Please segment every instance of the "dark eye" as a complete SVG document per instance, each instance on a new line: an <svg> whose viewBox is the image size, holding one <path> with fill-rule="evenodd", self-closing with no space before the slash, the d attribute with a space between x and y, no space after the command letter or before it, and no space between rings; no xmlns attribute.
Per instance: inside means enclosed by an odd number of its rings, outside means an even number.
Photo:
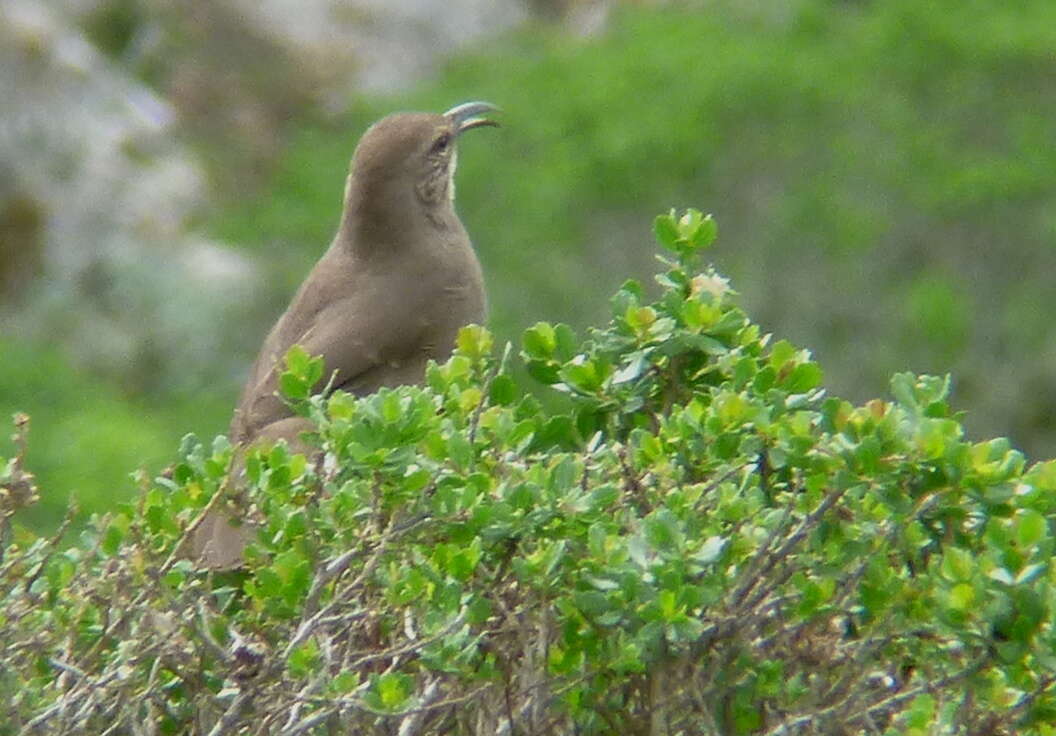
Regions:
<svg viewBox="0 0 1056 736"><path fill-rule="evenodd" d="M447 132L439 136L434 142L431 149L432 153L442 153L447 150L451 137Z"/></svg>

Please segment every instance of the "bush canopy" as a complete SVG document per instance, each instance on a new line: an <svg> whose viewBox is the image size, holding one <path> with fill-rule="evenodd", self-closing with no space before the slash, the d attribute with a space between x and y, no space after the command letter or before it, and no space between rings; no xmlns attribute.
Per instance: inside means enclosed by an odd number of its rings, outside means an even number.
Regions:
<svg viewBox="0 0 1056 736"><path fill-rule="evenodd" d="M169 475L143 481L139 497L100 518L75 546L13 530L10 515L33 496L33 481L14 456L1 477L4 531L1 566L0 734L649 734L1054 734L1056 657L1052 521L1056 507L1056 461L1028 465L1005 439L969 442L948 402L949 378L896 374L890 398L856 406L824 394L822 371L807 351L767 335L739 309L727 280L697 262L716 234L714 221L693 210L657 217L654 233L667 251L655 301L631 281L613 297L613 320L581 341L567 326L539 323L525 331L519 356L475 325L462 330L454 357L430 369L425 383L364 396L310 391L325 371L319 358L291 350L281 384L292 406L315 422L318 458L291 453L284 444L247 453L243 480L230 478L235 451L223 436L208 445L188 436ZM222 573L200 569L187 556L188 540L205 513L224 506L257 526L242 569ZM510 372L520 362L535 379L568 399L556 410L520 387Z"/></svg>

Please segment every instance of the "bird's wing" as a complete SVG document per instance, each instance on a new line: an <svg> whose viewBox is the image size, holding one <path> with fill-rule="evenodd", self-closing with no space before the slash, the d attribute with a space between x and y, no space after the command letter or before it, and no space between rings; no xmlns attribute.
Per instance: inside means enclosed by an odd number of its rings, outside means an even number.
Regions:
<svg viewBox="0 0 1056 736"><path fill-rule="evenodd" d="M412 355L419 349L427 323L415 299L390 289L386 293L370 288L359 290L325 306L296 331L289 329L295 325L279 323L268 339L251 372L251 379L243 393L232 433L238 442L252 439L263 427L290 414L289 410L278 396L278 378L284 369L284 356L293 345L300 345L311 355L320 355L324 358L325 375L314 389L318 390L334 377L333 386L354 390L357 385L396 383L386 380L385 371L400 369L399 363L405 356Z"/></svg>

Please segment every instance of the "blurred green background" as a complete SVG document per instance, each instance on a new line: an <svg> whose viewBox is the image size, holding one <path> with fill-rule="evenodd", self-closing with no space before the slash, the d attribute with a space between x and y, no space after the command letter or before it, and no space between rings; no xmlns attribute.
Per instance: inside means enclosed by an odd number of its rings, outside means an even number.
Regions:
<svg viewBox="0 0 1056 736"><path fill-rule="evenodd" d="M267 329L333 235L349 156L361 131L379 116L400 109L442 110L465 100L484 99L501 105L503 128L476 133L461 143L457 206L484 263L492 309L491 326L501 339L518 340L520 329L539 320L570 322L580 332L607 319L608 297L627 276L649 280L655 265L650 222L659 211L692 206L714 213L721 231L713 259L764 329L815 351L830 391L857 401L883 394L894 370L954 374L954 401L975 436L1005 435L1035 458L1056 456L1056 85L1056 4L1049 2L802 0L786 3L527 3L515 8L515 22L439 53L401 84L337 87L325 58L314 66L240 27L239 12L188 20L149 2L97 3L73 24L108 62L173 105L177 114L165 133L190 151L206 173L207 195L179 225L234 250L253 268L246 294L191 327L175 348L140 350L117 368L88 358L30 320L0 337L0 416L22 409L33 416L28 465L39 477L44 502L22 521L40 530L52 527L72 491L87 510L102 510L134 489L128 474L142 466L155 473L172 457L183 433L223 433L241 379ZM162 34L147 51L129 51L144 24ZM25 237L25 220L9 215L0 242ZM193 282L183 285L206 305L219 291ZM9 298L9 315L37 308L33 299ZM140 319L152 333L167 329L163 318ZM208 349L180 350L201 338ZM153 275L142 289L159 289Z"/></svg>

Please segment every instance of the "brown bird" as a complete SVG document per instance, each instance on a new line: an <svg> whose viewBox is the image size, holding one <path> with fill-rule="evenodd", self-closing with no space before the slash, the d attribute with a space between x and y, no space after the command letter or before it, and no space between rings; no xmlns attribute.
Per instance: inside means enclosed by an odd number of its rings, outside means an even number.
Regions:
<svg viewBox="0 0 1056 736"><path fill-rule="evenodd" d="M343 211L336 236L267 337L242 393L230 427L231 440L240 446L286 439L296 451L307 451L299 436L312 428L306 419L294 416L278 394L278 379L286 352L295 344L324 358L327 376L337 372L333 386L361 396L381 388L421 382L429 359L442 361L450 355L461 326L485 321L486 301L481 268L466 232L453 207L456 142L465 131L498 123L481 116L497 109L486 102L468 102L441 114L399 113L383 118L368 129L356 148L345 187ZM209 567L222 568L240 564L247 531L229 524L226 517L216 513L198 528L193 544L196 556Z"/></svg>

